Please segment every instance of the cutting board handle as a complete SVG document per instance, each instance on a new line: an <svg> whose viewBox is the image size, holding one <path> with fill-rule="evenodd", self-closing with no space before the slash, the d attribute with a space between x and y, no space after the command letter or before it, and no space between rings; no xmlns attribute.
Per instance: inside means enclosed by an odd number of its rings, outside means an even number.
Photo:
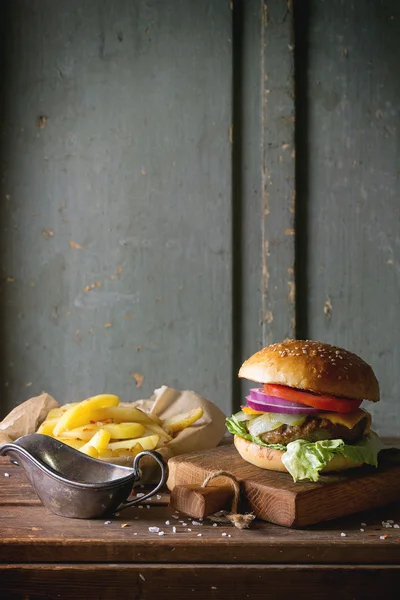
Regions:
<svg viewBox="0 0 400 600"><path fill-rule="evenodd" d="M203 518L222 510L231 508L234 495L234 490L231 485L225 486L215 486L205 487L197 485L178 485L173 488L170 498L170 504L172 508L192 517L199 518Z"/></svg>

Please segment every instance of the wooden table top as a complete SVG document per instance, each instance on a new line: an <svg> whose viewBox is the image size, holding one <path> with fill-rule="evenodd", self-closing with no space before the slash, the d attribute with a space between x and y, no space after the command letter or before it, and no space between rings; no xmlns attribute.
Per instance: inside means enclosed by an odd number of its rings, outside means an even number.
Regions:
<svg viewBox="0 0 400 600"><path fill-rule="evenodd" d="M308 582L303 597L309 597L311 583L322 580L320 574L340 570L344 597L358 598L351 577L348 589L345 574L362 573L358 579L362 582L363 598L373 597L371 583L367 584L363 573L367 570L386 583L395 576L398 586L400 574L400 505L391 505L369 512L299 530L291 529L256 520L247 531L206 519L200 522L176 513L168 504L169 494L164 493L146 502L144 506L127 509L109 520L74 520L56 516L43 507L21 469L11 464L8 458L0 458L0 581L6 582L7 599L22 598L26 591L20 582L28 580L32 589L44 589L54 577L64 577L63 582L71 582L71 569L76 582L81 578L84 586L89 578L96 595L85 589L85 598L102 598L103 589L100 585L99 573L117 569L119 575L113 586L114 593L103 598L117 597L116 590L125 586L135 572L134 580L142 591L125 598L150 598L152 587L165 568L182 582L182 568L188 568L211 579L218 573L218 582L225 581L226 590L218 597L210 585L214 598L224 596L232 582L232 573L245 578L257 573L260 585L267 573L270 582L275 576L282 579L282 570L290 570L292 582L303 573ZM231 598L243 598L239 588L230 591ZM152 586L145 586L146 574L151 573ZM194 586L191 598L203 598ZM176 596L166 591L162 599ZM65 598L80 597L66 592ZM301 590L303 579L296 584Z"/></svg>

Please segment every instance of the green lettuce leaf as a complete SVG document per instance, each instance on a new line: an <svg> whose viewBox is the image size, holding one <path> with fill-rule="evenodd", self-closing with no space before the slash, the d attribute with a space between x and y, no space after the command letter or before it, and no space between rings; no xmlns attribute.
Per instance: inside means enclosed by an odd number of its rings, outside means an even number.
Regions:
<svg viewBox="0 0 400 600"><path fill-rule="evenodd" d="M226 426L230 432L258 445L284 451L282 462L292 476L294 481L305 480L317 481L321 470L326 466L335 455L340 454L352 460L378 467L378 455L385 447L377 435L372 431L356 444L346 444L342 439L330 440L324 440L316 442L309 442L302 440L291 442L286 446L281 444L267 444L258 436L251 436L247 429L246 421L240 421L233 415L226 419Z"/></svg>
<svg viewBox="0 0 400 600"><path fill-rule="evenodd" d="M326 466L335 455L341 455L355 461L378 467L378 454L385 447L379 438L374 432L371 432L357 443L353 445L347 444L342 439L330 440L324 440L312 443L304 440L299 440L291 442L287 445L286 450L282 457L282 461L295 481L302 480L306 480L317 481L321 470Z"/></svg>

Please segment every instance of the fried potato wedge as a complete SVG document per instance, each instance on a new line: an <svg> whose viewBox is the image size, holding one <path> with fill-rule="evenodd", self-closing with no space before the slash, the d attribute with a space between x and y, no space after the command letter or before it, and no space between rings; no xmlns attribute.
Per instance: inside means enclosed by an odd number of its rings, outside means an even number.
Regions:
<svg viewBox="0 0 400 600"><path fill-rule="evenodd" d="M112 406L117 406L119 403L119 397L111 394L102 394L104 395L95 396L85 400L68 409L60 418L54 429L54 435L59 436L66 431L86 424L92 420L96 420L90 415L96 410Z"/></svg>
<svg viewBox="0 0 400 600"><path fill-rule="evenodd" d="M130 439L142 436L145 432L145 427L140 423L122 423L118 424L107 424L103 425L103 429L109 432L112 440L119 440Z"/></svg>
<svg viewBox="0 0 400 600"><path fill-rule="evenodd" d="M203 410L201 407L197 407L197 408L187 412L179 414L169 419L165 419L162 424L171 434L179 432L192 425L203 416Z"/></svg>
<svg viewBox="0 0 400 600"><path fill-rule="evenodd" d="M160 438L158 435L149 435L144 437L121 441L108 443L108 447L113 450L120 450L122 449L127 450L131 450L136 444L140 444L144 450L153 450L156 448Z"/></svg>

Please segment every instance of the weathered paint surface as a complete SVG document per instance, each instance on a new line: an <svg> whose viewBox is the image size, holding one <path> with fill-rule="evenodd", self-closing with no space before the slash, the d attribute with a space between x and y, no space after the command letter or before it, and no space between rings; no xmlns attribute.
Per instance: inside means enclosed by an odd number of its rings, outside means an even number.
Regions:
<svg viewBox="0 0 400 600"><path fill-rule="evenodd" d="M2 75L0 245L1 413L44 389L63 402L106 391L119 394L125 400L147 397L161 384L197 390L229 412L231 403L231 145L229 139L231 121L231 8L228 2L187 0L161 1L3 0L2 5L1 68Z"/></svg>
<svg viewBox="0 0 400 600"><path fill-rule="evenodd" d="M295 335L295 274L294 270L295 254L295 206L294 89L294 48L292 28L292 2L282 0L273 2L262 2L261 25L261 127L262 222L262 321L264 346Z"/></svg>
<svg viewBox="0 0 400 600"><path fill-rule="evenodd" d="M240 193L234 198L234 248L237 258L233 266L235 308L239 318L234 324L234 333L240 344L234 348L233 375L234 383L241 362L266 344L294 335L295 320L294 254L294 124L292 11L290 2L283 0L248 0L235 4L237 37L240 42L240 49L234 44L234 80L239 84L235 87L234 102L235 129L234 146L239 144L239 151L234 152L233 175L233 191L240 187ZM252 383L242 380L241 385L235 388L234 403L238 408Z"/></svg>
<svg viewBox="0 0 400 600"><path fill-rule="evenodd" d="M399 147L400 76L399 68L400 4L395 0L366 0L362 2L345 0L317 0L310 2L308 86L308 217L307 221L308 247L307 273L309 286L308 307L309 337L339 344L358 353L373 366L381 383L382 402L372 408L376 429L388 435L398 435L400 426L399 394L400 334L399 306L400 290L400 174Z"/></svg>

